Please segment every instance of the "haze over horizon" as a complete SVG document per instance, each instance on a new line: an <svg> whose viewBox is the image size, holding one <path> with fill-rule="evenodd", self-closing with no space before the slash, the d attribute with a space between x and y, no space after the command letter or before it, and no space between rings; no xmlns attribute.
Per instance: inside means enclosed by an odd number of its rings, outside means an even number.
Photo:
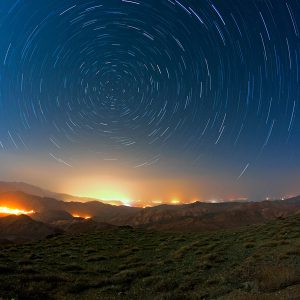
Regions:
<svg viewBox="0 0 300 300"><path fill-rule="evenodd" d="M278 198L300 194L299 180L300 146L300 72L299 68L300 52L299 27L300 1L236 1L158 0L93 0L87 1L71 0L35 1L9 0L0 2L0 180L26 182L57 192L106 200L119 200L126 204L137 203L155 205L161 202L172 203L187 203L199 200L217 200Z"/></svg>

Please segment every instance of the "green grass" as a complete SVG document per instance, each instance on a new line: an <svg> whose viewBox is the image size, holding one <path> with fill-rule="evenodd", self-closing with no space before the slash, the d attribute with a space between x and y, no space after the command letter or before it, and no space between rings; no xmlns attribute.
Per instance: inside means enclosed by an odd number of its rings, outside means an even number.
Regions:
<svg viewBox="0 0 300 300"><path fill-rule="evenodd" d="M284 219L276 220L264 225L249 226L242 229L202 233L172 233L141 230L121 229L74 236L62 235L31 244L16 245L0 248L0 299L167 299L288 299L286 295L300 294L300 215Z"/></svg>

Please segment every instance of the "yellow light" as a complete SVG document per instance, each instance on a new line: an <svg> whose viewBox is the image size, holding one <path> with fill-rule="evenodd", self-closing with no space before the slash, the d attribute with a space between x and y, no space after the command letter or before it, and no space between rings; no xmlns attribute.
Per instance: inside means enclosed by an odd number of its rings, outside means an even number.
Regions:
<svg viewBox="0 0 300 300"><path fill-rule="evenodd" d="M174 204L179 204L180 202L180 200L176 198L175 198L171 200L171 203Z"/></svg>
<svg viewBox="0 0 300 300"><path fill-rule="evenodd" d="M97 198L101 200L103 200L108 203L111 201L118 201L122 203L123 205L127 206L131 206L132 200L121 193L117 191L113 190L113 188L106 187L108 188L102 189L99 193L98 191L96 199Z"/></svg>
<svg viewBox="0 0 300 300"><path fill-rule="evenodd" d="M14 209L6 207L0 207L0 214L16 215L20 215L24 214L26 215L33 214L34 212L33 210L29 211L22 210L18 209Z"/></svg>
<svg viewBox="0 0 300 300"><path fill-rule="evenodd" d="M87 197L97 199L105 203L115 205L122 205L131 206L133 201L126 191L124 191L124 188L114 186L113 184L107 183L104 182L101 186L85 186L81 188L77 191L72 193L78 196L83 197Z"/></svg>
<svg viewBox="0 0 300 300"><path fill-rule="evenodd" d="M77 214L75 214L71 215L75 218L80 218L87 219L91 219L91 216L81 216Z"/></svg>

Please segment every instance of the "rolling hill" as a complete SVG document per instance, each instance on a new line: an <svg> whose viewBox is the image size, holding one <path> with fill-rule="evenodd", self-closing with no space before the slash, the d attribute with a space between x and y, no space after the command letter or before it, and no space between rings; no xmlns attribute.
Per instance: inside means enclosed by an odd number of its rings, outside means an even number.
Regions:
<svg viewBox="0 0 300 300"><path fill-rule="evenodd" d="M268 300L299 299L300 289L300 215L296 215L270 221L262 225L253 225L238 229L182 233L120 228L113 230L105 230L77 235L60 235L30 244L7 246L2 247L0 257L0 298L5 299L111 299L122 299L126 300L137 299L173 299Z"/></svg>
<svg viewBox="0 0 300 300"><path fill-rule="evenodd" d="M62 232L62 231L41 222L34 221L29 217L25 215L17 216L11 215L9 216L0 218L0 239L5 243L10 242L14 242L18 243L43 239L49 236L58 234Z"/></svg>

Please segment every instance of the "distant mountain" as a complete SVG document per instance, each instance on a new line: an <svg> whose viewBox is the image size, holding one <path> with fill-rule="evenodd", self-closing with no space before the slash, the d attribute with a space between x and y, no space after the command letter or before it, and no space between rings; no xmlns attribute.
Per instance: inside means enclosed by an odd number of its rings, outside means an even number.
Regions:
<svg viewBox="0 0 300 300"><path fill-rule="evenodd" d="M52 223L58 221L73 221L75 218L69 213L63 210L42 210L44 211L33 213L35 214L31 214L30 217L35 220L38 221L45 223Z"/></svg>
<svg viewBox="0 0 300 300"><path fill-rule="evenodd" d="M36 213L31 215L32 219L50 224L54 223L59 224L59 227L75 232L85 230L84 228L91 228L106 224L111 224L117 226L122 226L126 225L151 229L160 230L197 231L236 228L248 225L262 223L272 219L288 216L300 212L300 197L296 197L285 200L281 200L254 202L233 202L211 203L196 202L191 204L179 205L162 205L154 207L141 208L122 206L116 206L99 202L99 201L80 202L74 201L68 202L49 196L39 196L17 191L0 193L0 206L5 206L13 208L20 208L27 211L34 210ZM13 184L9 183L5 184L0 183L0 191L10 188L21 188L29 190L32 192L43 194L52 193L26 184ZM93 220L78 222L81 219L73 219L75 215L83 217L89 217Z"/></svg>
<svg viewBox="0 0 300 300"><path fill-rule="evenodd" d="M198 202L191 204L175 206L171 205L163 205L155 207L146 208L136 214L129 225L135 226L161 230L197 231L235 228L252 224L264 223L269 220L294 214L300 212L300 197L296 197L291 199L286 200L254 202L246 202L220 203L214 204Z"/></svg>
<svg viewBox="0 0 300 300"><path fill-rule="evenodd" d="M36 187L36 186L21 182L4 182L0 181L0 193L15 192L21 192L42 197L55 197L57 194L47 190Z"/></svg>
<svg viewBox="0 0 300 300"><path fill-rule="evenodd" d="M52 235L60 233L62 231L57 229L43 223L32 220L31 218L25 215L15 216L11 215L9 216L0 218L0 239L7 243L10 241L15 242L32 241L42 239Z"/></svg>
<svg viewBox="0 0 300 300"><path fill-rule="evenodd" d="M22 182L8 182L0 181L0 193L15 192L20 192L41 197L53 198L64 201L69 202L71 201L76 202L85 202L98 201L104 203L106 203L106 201L99 199L85 197L81 197L69 195L64 193L57 193L32 185ZM117 205L122 205L124 204L120 201L116 200L114 200L110 201L110 204Z"/></svg>

